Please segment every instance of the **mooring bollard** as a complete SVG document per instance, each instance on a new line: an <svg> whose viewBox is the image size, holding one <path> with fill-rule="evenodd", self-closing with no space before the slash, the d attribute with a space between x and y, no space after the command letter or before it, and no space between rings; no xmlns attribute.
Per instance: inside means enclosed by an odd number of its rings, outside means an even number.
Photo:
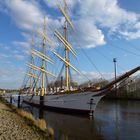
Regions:
<svg viewBox="0 0 140 140"><path fill-rule="evenodd" d="M20 95L18 95L18 102L17 107L20 108Z"/></svg>
<svg viewBox="0 0 140 140"><path fill-rule="evenodd" d="M12 94L10 97L10 104L12 104Z"/></svg>
<svg viewBox="0 0 140 140"><path fill-rule="evenodd" d="M90 111L89 116L91 120L93 117L93 109L92 111L93 100L95 99L91 98L90 101Z"/></svg>
<svg viewBox="0 0 140 140"><path fill-rule="evenodd" d="M44 96L40 96L40 107L42 108L44 105Z"/></svg>
<svg viewBox="0 0 140 140"><path fill-rule="evenodd" d="M44 112L42 108L40 108L39 111L39 119L43 119L44 117Z"/></svg>

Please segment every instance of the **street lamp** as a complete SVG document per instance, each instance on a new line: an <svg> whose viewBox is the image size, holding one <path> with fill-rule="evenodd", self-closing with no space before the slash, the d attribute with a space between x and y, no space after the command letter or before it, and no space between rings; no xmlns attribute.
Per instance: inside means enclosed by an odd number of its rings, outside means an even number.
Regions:
<svg viewBox="0 0 140 140"><path fill-rule="evenodd" d="M116 81L116 67L117 59L115 58L113 58L114 65L114 69L115 79Z"/></svg>
<svg viewBox="0 0 140 140"><path fill-rule="evenodd" d="M115 79L115 82L117 77L116 72L116 67L117 59L115 58L113 58L114 65L114 69ZM115 89L117 95L117 85L115 83Z"/></svg>

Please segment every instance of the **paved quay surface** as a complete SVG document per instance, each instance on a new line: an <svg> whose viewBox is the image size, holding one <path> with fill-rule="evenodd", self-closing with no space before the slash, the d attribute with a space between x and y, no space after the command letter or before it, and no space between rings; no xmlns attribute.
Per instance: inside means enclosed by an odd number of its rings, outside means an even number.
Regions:
<svg viewBox="0 0 140 140"><path fill-rule="evenodd" d="M9 107L4 104L0 102L0 140L45 140L45 138L43 138L43 136L36 131L31 128L31 127L26 124L24 119L12 111L13 110L9 108Z"/></svg>

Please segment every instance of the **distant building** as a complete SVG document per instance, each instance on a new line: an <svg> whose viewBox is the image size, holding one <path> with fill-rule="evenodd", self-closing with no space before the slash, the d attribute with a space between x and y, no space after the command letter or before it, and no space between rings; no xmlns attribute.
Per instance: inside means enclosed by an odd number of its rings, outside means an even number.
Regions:
<svg viewBox="0 0 140 140"><path fill-rule="evenodd" d="M6 94L4 93L7 92L3 89L0 89L0 95Z"/></svg>

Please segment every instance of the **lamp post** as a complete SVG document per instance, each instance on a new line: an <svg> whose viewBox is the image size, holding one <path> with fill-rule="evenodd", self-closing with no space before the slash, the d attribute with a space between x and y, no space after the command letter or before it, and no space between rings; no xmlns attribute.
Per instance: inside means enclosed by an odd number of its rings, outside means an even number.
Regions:
<svg viewBox="0 0 140 140"><path fill-rule="evenodd" d="M117 70L116 66L117 60L116 58L113 58L114 65L114 69L115 79L116 80L117 76L116 73L116 68ZM117 85L115 83L115 91L117 95Z"/></svg>

